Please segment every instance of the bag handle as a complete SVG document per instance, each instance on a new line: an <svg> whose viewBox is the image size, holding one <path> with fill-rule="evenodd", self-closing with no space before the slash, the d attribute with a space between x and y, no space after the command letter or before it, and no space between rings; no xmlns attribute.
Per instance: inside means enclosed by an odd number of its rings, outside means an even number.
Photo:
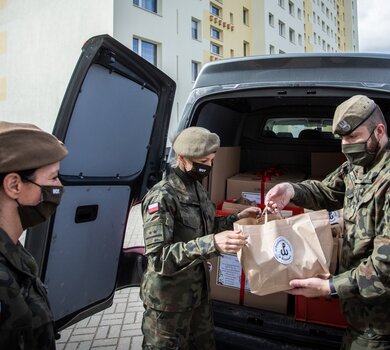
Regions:
<svg viewBox="0 0 390 350"><path fill-rule="evenodd" d="M265 218L264 223L267 223L268 221L268 212L267 207L263 207L265 208L261 211L261 214L259 218L258 217L257 221L259 224L261 219L264 215ZM279 215L280 219L284 219L284 218L279 210L276 214Z"/></svg>

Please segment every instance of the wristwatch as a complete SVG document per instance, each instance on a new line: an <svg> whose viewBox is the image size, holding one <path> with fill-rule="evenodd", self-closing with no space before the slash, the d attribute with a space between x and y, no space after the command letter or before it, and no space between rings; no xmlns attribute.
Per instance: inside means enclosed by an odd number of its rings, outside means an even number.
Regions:
<svg viewBox="0 0 390 350"><path fill-rule="evenodd" d="M338 296L337 292L334 285L333 278L332 276L329 280L330 296L333 298L337 298Z"/></svg>

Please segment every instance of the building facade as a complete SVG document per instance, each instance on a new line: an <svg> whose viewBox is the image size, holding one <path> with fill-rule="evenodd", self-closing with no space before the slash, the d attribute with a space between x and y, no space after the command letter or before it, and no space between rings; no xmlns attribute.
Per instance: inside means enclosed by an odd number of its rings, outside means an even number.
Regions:
<svg viewBox="0 0 390 350"><path fill-rule="evenodd" d="M52 129L62 98L83 44L89 37L100 34L109 34L158 67L177 82L177 90L171 117L170 133L173 134L182 113L189 92L202 66L208 62L225 58L255 55L293 53L358 51L357 9L356 0L107 0L100 2L93 0L40 0L38 7L34 1L10 0L0 0L0 119L5 120L24 121L36 123L48 131Z"/></svg>

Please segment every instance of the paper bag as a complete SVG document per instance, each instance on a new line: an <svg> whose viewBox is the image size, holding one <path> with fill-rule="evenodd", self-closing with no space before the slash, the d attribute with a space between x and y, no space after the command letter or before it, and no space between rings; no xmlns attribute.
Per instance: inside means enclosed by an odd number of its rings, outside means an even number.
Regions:
<svg viewBox="0 0 390 350"><path fill-rule="evenodd" d="M333 238L333 250L332 257L329 270L331 275L334 275L338 273L341 260L342 249L344 232L343 231L343 209L328 213L329 215L331 226L331 230Z"/></svg>
<svg viewBox="0 0 390 350"><path fill-rule="evenodd" d="M261 225L248 225L239 220L234 224L235 229L239 229L249 236L247 246L243 247L237 254L242 267L248 280L251 292L258 295L265 295L290 289L289 281L296 278L320 277L329 278L329 267L332 256L333 242L328 212L324 210L310 212L284 219L269 221Z"/></svg>

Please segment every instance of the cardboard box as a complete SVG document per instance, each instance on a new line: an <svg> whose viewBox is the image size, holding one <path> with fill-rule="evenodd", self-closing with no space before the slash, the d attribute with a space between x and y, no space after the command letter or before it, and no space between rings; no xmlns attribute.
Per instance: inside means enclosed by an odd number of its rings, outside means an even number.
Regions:
<svg viewBox="0 0 390 350"><path fill-rule="evenodd" d="M259 193L260 194L262 190L262 181L263 183L264 197L271 188L280 183L285 182L298 182L304 180L305 175L303 172L286 170L276 175L268 175L264 177L260 176L255 173L240 173L233 176L227 179L226 199L236 199L242 196L243 192Z"/></svg>
<svg viewBox="0 0 390 350"><path fill-rule="evenodd" d="M303 296L295 296L295 319L301 321L326 325L342 328L346 328L347 324L342 313L340 309L339 299L323 298L306 298Z"/></svg>
<svg viewBox="0 0 390 350"><path fill-rule="evenodd" d="M346 160L344 155L339 152L311 152L311 178L315 178L322 179L332 172Z"/></svg>
<svg viewBox="0 0 390 350"><path fill-rule="evenodd" d="M226 180L230 177L239 172L240 162L240 147L220 147L217 152L214 161L213 169L209 177L205 186L208 190L211 200L216 204L222 202L226 197Z"/></svg>
<svg viewBox="0 0 390 350"><path fill-rule="evenodd" d="M211 295L212 299L235 304L241 304L247 306L270 311L286 314L287 312L288 294L283 292L268 295L264 296L260 296L253 294L249 291L248 282L245 280L245 288L240 294L241 286L242 270L237 257L234 255L220 255L222 256L209 260L208 262L210 273L210 279Z"/></svg>
<svg viewBox="0 0 390 350"><path fill-rule="evenodd" d="M242 196L242 192L255 192L260 193L261 189L261 177L252 174L246 173L241 174L237 174L227 179L227 183L226 198L229 199L236 199Z"/></svg>

